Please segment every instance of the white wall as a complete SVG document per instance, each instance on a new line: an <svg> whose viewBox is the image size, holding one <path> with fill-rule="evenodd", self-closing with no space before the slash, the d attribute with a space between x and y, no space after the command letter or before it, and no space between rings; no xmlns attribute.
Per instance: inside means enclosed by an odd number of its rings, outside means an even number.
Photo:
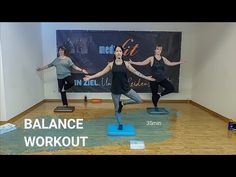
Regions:
<svg viewBox="0 0 236 177"><path fill-rule="evenodd" d="M236 23L207 23L203 24L198 24L196 32L197 46L196 50L197 56L194 65L193 75L193 79L192 100L222 115L229 118L236 120L236 55L236 43L235 45L236 37Z"/></svg>
<svg viewBox="0 0 236 177"><path fill-rule="evenodd" d="M182 41L181 58L189 61L180 67L179 93L173 93L165 96L161 99L178 99L182 100L191 98L192 80L192 65L194 57L195 43L195 24L191 23L42 23L42 31L43 53L43 64L45 65L51 62L56 56L56 30L120 30L143 31L175 31L182 32ZM45 99L60 99L60 95L57 90L57 86L56 73L55 68L51 68L43 71L44 75L44 79ZM77 99L83 98L85 94L87 94L88 98L97 97L95 98L111 99L110 93L93 93L88 94L87 93L68 93L68 98ZM150 99L152 95L148 93L140 94L143 99Z"/></svg>
<svg viewBox="0 0 236 177"><path fill-rule="evenodd" d="M5 98L4 80L3 74L2 59L2 54L1 39L1 34L0 36L0 120L3 119L3 121L6 117ZM0 35L1 33L1 23L0 25Z"/></svg>
<svg viewBox="0 0 236 177"><path fill-rule="evenodd" d="M43 82L42 75L36 72L36 67L42 64L42 53L41 30L41 23L1 23L1 32L2 62L4 83L5 101L5 106L6 116L0 118L2 121L8 120L13 117L17 115L44 99Z"/></svg>

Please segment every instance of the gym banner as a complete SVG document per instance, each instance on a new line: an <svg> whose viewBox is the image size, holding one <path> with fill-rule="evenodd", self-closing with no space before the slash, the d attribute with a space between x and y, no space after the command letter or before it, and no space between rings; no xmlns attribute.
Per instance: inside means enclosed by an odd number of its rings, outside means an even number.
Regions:
<svg viewBox="0 0 236 177"><path fill-rule="evenodd" d="M82 30L57 30L56 34L57 38L57 47L62 46L66 47L70 57L75 64L81 68L87 69L90 74L94 74L105 68L107 64L113 60L114 49L116 45L121 45L124 49L123 59L128 60L130 59L134 61L142 61L149 57L154 55L155 44L160 42L163 46L162 55L166 57L168 60L176 62L180 60L181 50L181 39L182 33L180 32L134 31L104 31ZM76 71L72 71L74 79L75 85L74 87L70 89L70 92L110 92L112 72L110 72L102 77L87 81L83 81L84 74ZM145 93L150 92L149 81L140 78L129 72L129 81L131 88L138 92ZM176 92L178 92L179 82L179 65L175 66L166 66L168 79L173 83ZM140 66L133 65L133 67L145 75L150 76L150 65Z"/></svg>

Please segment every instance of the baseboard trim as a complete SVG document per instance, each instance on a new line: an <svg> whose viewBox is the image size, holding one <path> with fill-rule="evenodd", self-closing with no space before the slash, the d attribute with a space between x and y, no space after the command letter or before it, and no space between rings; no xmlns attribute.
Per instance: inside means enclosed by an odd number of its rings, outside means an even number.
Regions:
<svg viewBox="0 0 236 177"><path fill-rule="evenodd" d="M191 101L189 100L160 100L159 103L188 103ZM149 102L151 102L150 100Z"/></svg>
<svg viewBox="0 0 236 177"><path fill-rule="evenodd" d="M212 115L213 115L221 119L226 122L228 122L233 121L233 122L235 121L224 116L209 109L203 106L198 103L191 100L190 99L189 103L199 108L204 110Z"/></svg>
<svg viewBox="0 0 236 177"><path fill-rule="evenodd" d="M85 101L82 99L68 99L68 102L71 103L82 103ZM46 99L42 101L46 103L47 102L61 102L61 99ZM108 99L102 99L102 102L112 102L112 100ZM90 102L90 99L87 99L88 102Z"/></svg>
<svg viewBox="0 0 236 177"><path fill-rule="evenodd" d="M31 107L21 113L7 121L0 121L0 125L7 123L13 123L28 113L33 110L40 106L40 105L44 103L44 99L43 101L41 101L38 103L37 103Z"/></svg>
<svg viewBox="0 0 236 177"><path fill-rule="evenodd" d="M159 103L188 103L191 101L189 100L160 100ZM85 101L82 99L68 99L68 102L75 103L80 103ZM59 99L47 99L43 100L43 102L61 102L61 100ZM107 102L109 103L113 101L110 99L102 99L102 102ZM143 100L143 102L147 103L151 103L151 101L149 100ZM90 99L88 99L88 102L90 102Z"/></svg>

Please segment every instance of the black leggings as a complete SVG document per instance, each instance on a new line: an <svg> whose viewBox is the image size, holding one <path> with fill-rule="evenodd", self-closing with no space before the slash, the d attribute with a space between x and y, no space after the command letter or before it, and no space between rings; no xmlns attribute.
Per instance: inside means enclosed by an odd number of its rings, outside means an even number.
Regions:
<svg viewBox="0 0 236 177"><path fill-rule="evenodd" d="M174 92L174 87L171 82L166 79L162 80L161 82L153 81L150 82L151 92L152 90L152 100L154 107L157 107L157 104L160 98L160 96L163 96L170 93ZM160 85L164 88L164 92L163 90L159 96L158 92L159 86Z"/></svg>
<svg viewBox="0 0 236 177"><path fill-rule="evenodd" d="M63 105L67 105L68 107L68 103L66 95L66 91L62 91L64 85L64 90L66 90L72 87L73 85L74 87L74 81L72 77L73 76L68 76L62 79L57 79L58 81L59 92L61 93L61 97Z"/></svg>

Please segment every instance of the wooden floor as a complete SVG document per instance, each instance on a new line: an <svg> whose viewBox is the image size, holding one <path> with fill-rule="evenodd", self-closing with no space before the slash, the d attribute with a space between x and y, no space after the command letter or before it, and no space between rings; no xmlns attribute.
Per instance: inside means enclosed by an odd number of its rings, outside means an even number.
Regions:
<svg viewBox="0 0 236 177"><path fill-rule="evenodd" d="M32 154L113 154L156 154L154 155L163 154L236 154L236 131L227 131L227 122L189 103L161 103L160 106L167 106L182 113L179 118L172 119L170 130L173 134L172 137L167 140L160 143L145 144L145 150L131 150L129 145L121 145L121 144L109 146L101 146L89 148L78 148L48 152L29 153ZM69 117L89 119L95 119L104 116L113 114L113 103L109 102L96 104L90 103L85 104L83 103L71 103L70 106L75 106L76 110L72 113L54 113L53 109L61 103L57 102L49 102L42 104L19 119L15 120L15 124L25 118L42 116L47 115L60 115L64 117ZM147 102L135 105L129 105L124 108L124 113L130 109L152 107L151 103Z"/></svg>

